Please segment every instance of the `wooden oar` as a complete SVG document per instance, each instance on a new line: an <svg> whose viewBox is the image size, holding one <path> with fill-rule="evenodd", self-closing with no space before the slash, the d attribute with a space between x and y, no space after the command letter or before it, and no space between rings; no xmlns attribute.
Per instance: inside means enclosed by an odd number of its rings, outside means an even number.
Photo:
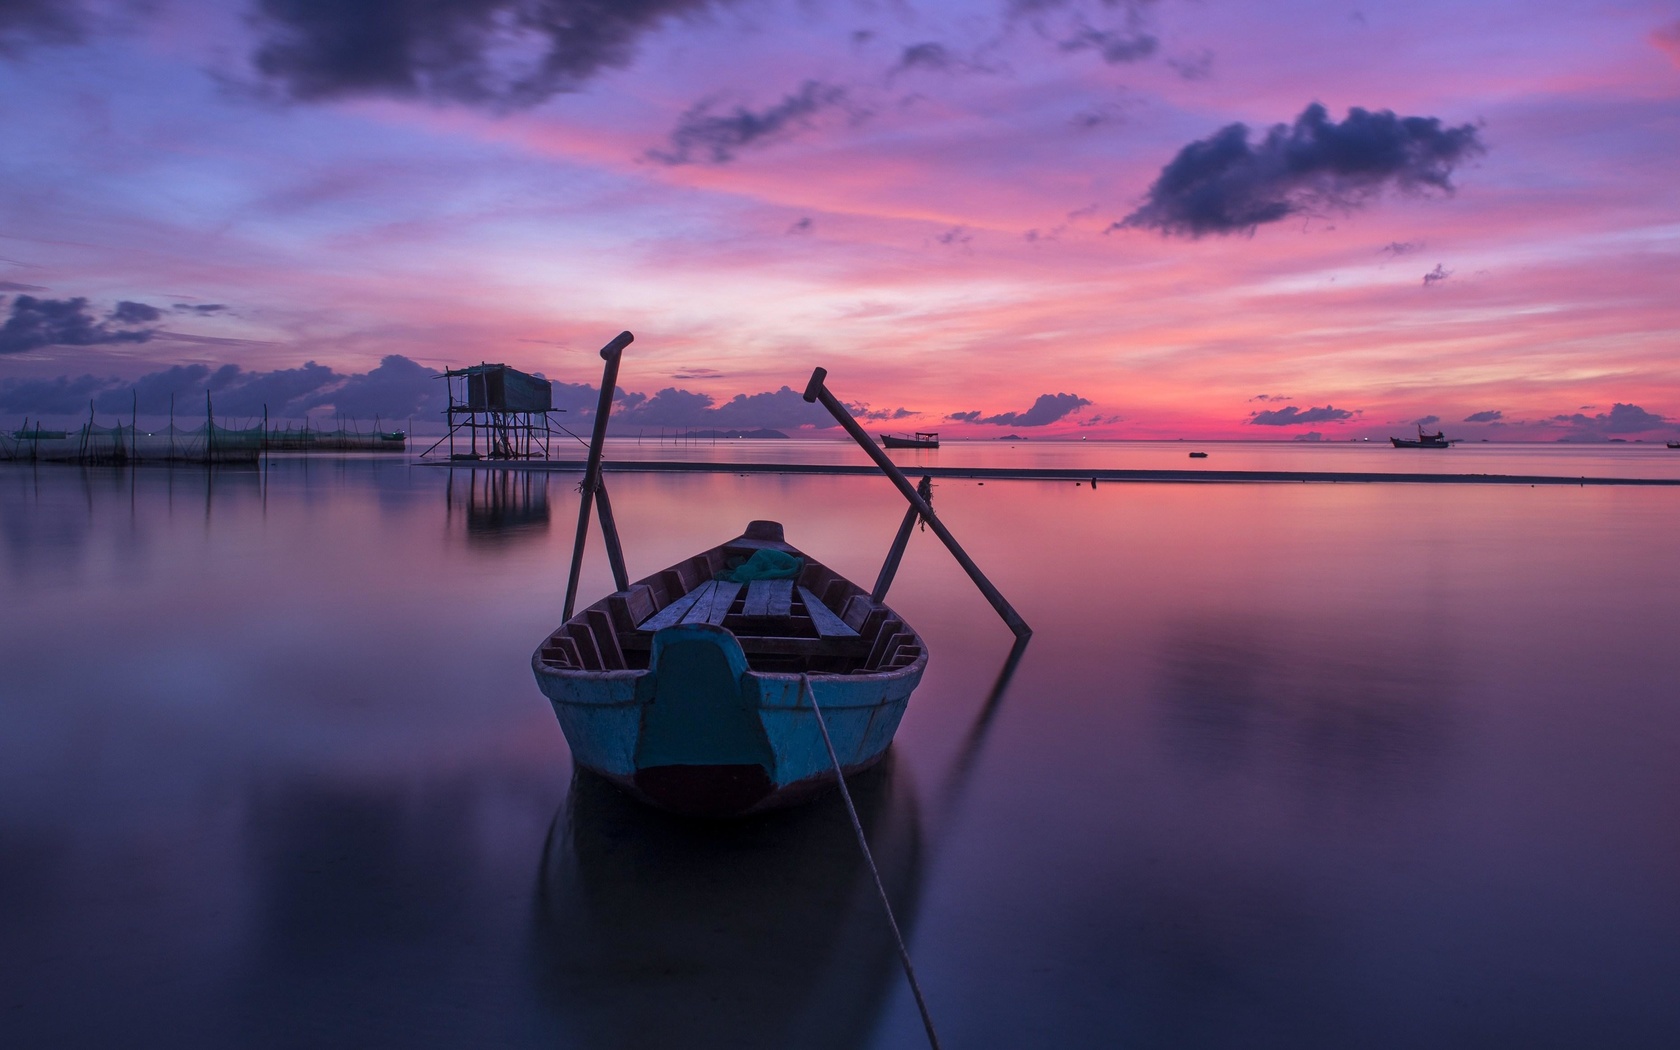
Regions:
<svg viewBox="0 0 1680 1050"><path fill-rule="evenodd" d="M624 331L600 350L601 357L606 361L581 495L579 516L564 605L562 621L569 620L573 614L592 505L601 479L601 459L622 350L633 341L632 332ZM628 588L629 580L604 491L602 491L603 528L615 583L619 591Z"/></svg>

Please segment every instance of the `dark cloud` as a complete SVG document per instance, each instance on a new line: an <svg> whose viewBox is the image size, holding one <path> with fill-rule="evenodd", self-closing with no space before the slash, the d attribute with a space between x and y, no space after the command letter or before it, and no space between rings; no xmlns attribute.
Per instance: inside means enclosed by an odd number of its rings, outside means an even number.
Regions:
<svg viewBox="0 0 1680 1050"><path fill-rule="evenodd" d="M464 103L504 109L536 105L559 93L575 91L603 70L628 66L639 38L671 19L721 6L724 0L316 0L257 0L255 23L261 38L252 58L254 68L289 98L306 102L369 95Z"/></svg>
<svg viewBox="0 0 1680 1050"><path fill-rule="evenodd" d="M671 387L658 391L651 397L632 402L627 399L623 407L616 409L614 418L626 426L658 426L675 427L694 426L713 405L714 399L709 395Z"/></svg>
<svg viewBox="0 0 1680 1050"><path fill-rule="evenodd" d="M936 42L924 42L905 47L890 74L895 75L899 73L915 70L938 72L949 71L960 66L959 60L943 45Z"/></svg>
<svg viewBox="0 0 1680 1050"><path fill-rule="evenodd" d="M10 281L0 281L0 291L15 292L30 292L43 291L47 290L45 287Z"/></svg>
<svg viewBox="0 0 1680 1050"><path fill-rule="evenodd" d="M1430 414L1411 421L1418 426L1428 426L1440 422L1440 417L1434 414Z"/></svg>
<svg viewBox="0 0 1680 1050"><path fill-rule="evenodd" d="M1398 257L1418 250L1422 245L1418 242L1401 242L1395 241L1386 245L1379 251Z"/></svg>
<svg viewBox="0 0 1680 1050"><path fill-rule="evenodd" d="M374 370L349 376L335 389L318 397L317 405L329 402L337 413L358 418L379 417L386 419L404 419L412 417L436 418L447 406L446 384L436 379L437 372L400 355L387 355Z"/></svg>
<svg viewBox="0 0 1680 1050"><path fill-rule="evenodd" d="M1577 440L1596 440L1612 435L1636 434L1671 426L1675 421L1660 414L1653 413L1633 404L1614 403L1610 412L1588 416L1579 412L1568 415L1561 414L1553 417L1554 421L1565 424L1573 431L1571 437Z"/></svg>
<svg viewBox="0 0 1680 1050"><path fill-rule="evenodd" d="M841 87L809 79L799 89L763 111L757 112L738 106L732 112L720 115L712 113L712 101L701 102L684 113L669 138L669 149L649 149L646 154L650 159L673 165L693 162L697 157L715 163L727 163L743 147L784 137L796 129L809 126L811 118L820 112L841 105L847 92Z"/></svg>
<svg viewBox="0 0 1680 1050"><path fill-rule="evenodd" d="M655 427L679 428L744 429L768 428L795 429L806 426L823 430L838 425L820 406L805 402L801 393L784 386L779 390L737 395L719 405L711 395L677 388L664 388L651 397L632 393L619 398L612 419L613 429L618 432Z"/></svg>
<svg viewBox="0 0 1680 1050"><path fill-rule="evenodd" d="M958 225L936 236L934 240L943 245L966 245L973 241L973 235L966 226Z"/></svg>
<svg viewBox="0 0 1680 1050"><path fill-rule="evenodd" d="M806 216L793 223L785 232L791 235L810 233L814 227L814 223L812 217Z"/></svg>
<svg viewBox="0 0 1680 1050"><path fill-rule="evenodd" d="M1503 412L1499 410L1487 410L1473 413L1465 418L1462 422L1477 423L1488 423L1498 421L1503 419Z"/></svg>
<svg viewBox="0 0 1680 1050"><path fill-rule="evenodd" d="M1428 287L1436 283L1446 280L1452 275L1453 271L1447 270L1442 264L1438 264L1433 270L1423 276L1422 283L1424 287Z"/></svg>
<svg viewBox="0 0 1680 1050"><path fill-rule="evenodd" d="M0 412L10 413L64 415L86 411L91 399L117 380L84 375L79 377L62 376L48 379L0 378Z"/></svg>
<svg viewBox="0 0 1680 1050"><path fill-rule="evenodd" d="M206 383L212 373L208 365L197 364L186 366L175 366L143 376L126 385L112 379L110 388L101 392L95 404L100 411L124 413L136 408L141 413L149 415L166 415L174 407L182 412L191 413L203 410Z"/></svg>
<svg viewBox="0 0 1680 1050"><path fill-rule="evenodd" d="M19 295L12 301L10 315L0 330L0 354L15 353L56 345L82 346L147 341L155 333L147 328L114 328L95 319L88 309L88 300L80 297L64 300L38 299L28 295ZM136 303L122 303L110 317L121 326L135 323L120 318L126 308L141 307L156 316L156 310Z"/></svg>
<svg viewBox="0 0 1680 1050"><path fill-rule="evenodd" d="M68 0L0 0L0 55L15 54L34 44L73 44L83 38L84 13L79 3Z"/></svg>
<svg viewBox="0 0 1680 1050"><path fill-rule="evenodd" d="M163 316L161 311L147 304L130 301L119 301L116 307L109 316L109 320L118 324L131 326L156 322Z"/></svg>
<svg viewBox="0 0 1680 1050"><path fill-rule="evenodd" d="M84 410L91 399L98 411L125 415L131 411L150 416L203 414L207 394L211 397L216 414L256 418L266 411L273 419L298 418L323 409L354 418L436 417L444 411L447 393L433 370L399 355L390 355L368 373L342 374L312 361L298 368L262 372L248 371L233 363L215 368L202 364L172 366L129 380L88 376L45 380L11 380L0 382L0 411L64 414ZM594 388L579 387L593 406ZM556 384L556 403L562 400L564 384Z"/></svg>
<svg viewBox="0 0 1680 1050"><path fill-rule="evenodd" d="M947 415L946 419L953 421L1005 426L1035 427L1047 425L1093 403L1072 393L1041 394L1029 409L1023 412L1006 412L984 417L980 411L959 412Z"/></svg>
<svg viewBox="0 0 1680 1050"><path fill-rule="evenodd" d="M228 307L222 304L192 304L176 303L172 308L179 312L189 312L206 315L227 311Z"/></svg>
<svg viewBox="0 0 1680 1050"><path fill-rule="evenodd" d="M779 390L746 395L739 394L716 408L707 418L718 426L733 428L765 427L785 429L808 425L821 430L838 425L830 414L819 405L805 402L801 393L783 385Z"/></svg>
<svg viewBox="0 0 1680 1050"><path fill-rule="evenodd" d="M1350 418L1355 414L1349 410L1337 409L1330 405L1322 407L1313 407L1303 410L1293 406L1272 410L1265 410L1252 414L1249 422L1254 425L1275 426L1301 425L1326 422L1339 422Z"/></svg>
<svg viewBox="0 0 1680 1050"><path fill-rule="evenodd" d="M1074 35L1058 42L1058 46L1065 51L1096 50L1108 64L1121 64L1139 61L1154 55L1160 43L1154 35L1134 28L1120 29L1100 29L1087 25L1080 27Z"/></svg>
<svg viewBox="0 0 1680 1050"><path fill-rule="evenodd" d="M1400 117L1391 112L1352 108L1342 123L1331 121L1324 107L1314 102L1291 125L1275 124L1258 143L1250 143L1250 128L1238 122L1183 148L1149 188L1144 204L1111 228L1153 228L1167 235L1197 236L1251 232L1260 225L1319 208L1355 208L1388 185L1409 193L1432 189L1451 193L1450 175L1457 164L1485 150L1474 125L1444 128L1438 118Z"/></svg>

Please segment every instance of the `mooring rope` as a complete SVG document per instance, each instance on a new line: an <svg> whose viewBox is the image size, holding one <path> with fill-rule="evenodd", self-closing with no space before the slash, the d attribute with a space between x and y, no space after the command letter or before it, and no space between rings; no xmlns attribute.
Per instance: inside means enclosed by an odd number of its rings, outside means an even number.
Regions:
<svg viewBox="0 0 1680 1050"><path fill-rule="evenodd" d="M871 874L888 923L896 943L898 954L923 1022L931 1046L936 1050L941 1049L931 1016L915 974L912 963L844 777L843 770L807 674L801 673L801 692L810 696L811 705L837 777L837 783L859 845Z"/></svg>

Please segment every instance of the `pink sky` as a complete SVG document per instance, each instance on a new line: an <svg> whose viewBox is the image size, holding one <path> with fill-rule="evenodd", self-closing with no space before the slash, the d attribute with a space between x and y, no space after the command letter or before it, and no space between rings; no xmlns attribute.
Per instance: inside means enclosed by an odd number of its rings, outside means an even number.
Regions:
<svg viewBox="0 0 1680 1050"><path fill-rule="evenodd" d="M575 384L598 381L597 347L625 327L637 333L620 385L649 395L668 386L727 399L801 384L819 363L845 399L909 413L893 425L985 437L1029 425L1037 436L1289 438L1310 430L1335 438L1401 433L1430 416L1452 436L1549 439L1571 433L1653 438L1680 434L1679 306L1680 7L1672 3L1421 3L1372 9L1325 3L1129 2L906 3L659 0L647 16L541 34L518 16L594 13L574 0L380 5L393 19L357 37L359 5L257 0L239 7L187 0L140 4L38 0L0 7L0 323L0 424L28 413L25 383L91 375L108 386L179 364L275 371L317 362L343 375L368 372L394 354L433 368L496 360ZM1258 164L1254 185L1290 207L1287 217L1189 233L1124 225L1180 151L1241 122L1254 144L1316 103L1346 132L1352 107L1464 130L1474 145L1442 162L1452 189L1417 192L1408 166L1368 169L1344 158L1290 183ZM85 301L82 332L21 316L18 301ZM1047 422L1025 414L1045 394L1078 406ZM126 327L108 316L126 301L160 312ZM564 59L565 77L530 77L545 54ZM498 14L494 31L455 11ZM957 412L1016 421L964 424Z"/></svg>

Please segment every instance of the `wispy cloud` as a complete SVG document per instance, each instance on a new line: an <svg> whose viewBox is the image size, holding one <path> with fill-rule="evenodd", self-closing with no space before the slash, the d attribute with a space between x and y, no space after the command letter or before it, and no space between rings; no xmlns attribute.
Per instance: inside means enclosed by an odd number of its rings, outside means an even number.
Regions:
<svg viewBox="0 0 1680 1050"><path fill-rule="evenodd" d="M752 111L741 105L723 114L713 112L713 101L704 101L686 111L670 134L668 147L647 150L646 156L665 164L676 165L690 163L698 159L720 164L731 161L742 148L788 137L799 129L809 127L814 116L823 111L841 105L846 96L845 88L809 79L796 91L761 111Z"/></svg>

